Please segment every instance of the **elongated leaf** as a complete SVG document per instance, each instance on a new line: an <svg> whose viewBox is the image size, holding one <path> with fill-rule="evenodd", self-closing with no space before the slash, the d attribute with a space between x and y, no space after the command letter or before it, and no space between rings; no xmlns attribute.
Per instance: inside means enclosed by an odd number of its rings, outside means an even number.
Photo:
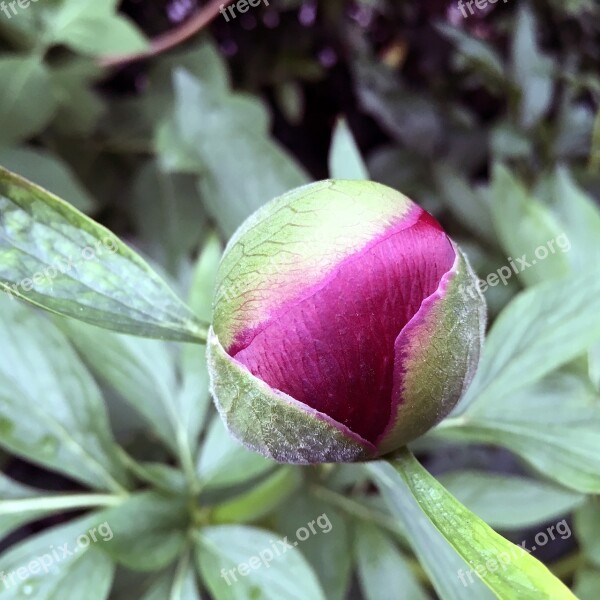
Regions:
<svg viewBox="0 0 600 600"><path fill-rule="evenodd" d="M538 380L551 371L582 354L596 341L600 339L600 278L593 274L584 272L558 281L541 284L519 294L502 313L496 321L487 338L476 377L454 414L461 414L473 402L499 402L515 391Z"/></svg>
<svg viewBox="0 0 600 600"><path fill-rule="evenodd" d="M522 477L488 473L481 471L459 471L442 475L439 479L446 489L470 510L476 514L492 527L500 529L520 529L553 520L581 505L585 499L584 495L552 484Z"/></svg>
<svg viewBox="0 0 600 600"><path fill-rule="evenodd" d="M195 573L191 559L191 552L184 552L179 560L176 568L165 573L158 578L140 600L201 600Z"/></svg>
<svg viewBox="0 0 600 600"><path fill-rule="evenodd" d="M350 129L344 118L338 120L333 136L329 159L329 173L332 178L343 179L351 179L366 180L370 179L367 169Z"/></svg>
<svg viewBox="0 0 600 600"><path fill-rule="evenodd" d="M475 69L492 77L493 80L504 82L505 78L504 67L500 56L492 46L475 37L469 35L460 29L444 24L438 24L437 29L455 44L463 61ZM466 5L463 11L467 11Z"/></svg>
<svg viewBox="0 0 600 600"><path fill-rule="evenodd" d="M368 463L366 468L377 484L390 510L403 527L409 542L419 562L429 577L437 593L442 600L464 600L467 595L478 600L490 600L495 597L491 590L475 575L467 576L471 567L454 549L451 544L424 513L419 504L394 467L386 462Z"/></svg>
<svg viewBox="0 0 600 600"><path fill-rule="evenodd" d="M197 535L199 568L207 587L216 600L250 600L257 597L268 600L325 600L325 596L313 572L298 549L293 546L295 540L289 540L291 548L275 541L273 532L242 526L218 526L205 528Z"/></svg>
<svg viewBox="0 0 600 600"><path fill-rule="evenodd" d="M405 494L407 487L427 517L461 557L471 566L471 571L465 574L465 579L477 573L498 598L516 598L520 600L561 599L576 600L570 590L543 565L522 548L511 543L495 532L485 523L462 505L420 465L408 450L402 450L392 463L378 462L371 468L383 493L391 506L394 502L393 496Z"/></svg>
<svg viewBox="0 0 600 600"><path fill-rule="evenodd" d="M0 168L0 288L50 311L123 333L181 341L203 342L206 332L187 308L141 258L107 230L52 194L16 175Z"/></svg>
<svg viewBox="0 0 600 600"><path fill-rule="evenodd" d="M23 524L53 513L92 508L99 506L118 505L124 497L116 495L88 494L73 494L61 495L54 493L44 492L20 485L12 481L0 474L0 516L0 539L16 528Z"/></svg>
<svg viewBox="0 0 600 600"><path fill-rule="evenodd" d="M44 510L38 510L27 512L21 511L17 512L13 511L9 512L3 509L5 502L36 497L42 495L41 491L21 484L11 479L0 472L0 540L19 527L26 522L33 520L44 514Z"/></svg>
<svg viewBox="0 0 600 600"><path fill-rule="evenodd" d="M441 424L435 434L455 439L502 445L517 454L543 474L574 490L585 493L600 493L600 408L597 401L597 393L585 376L558 371L532 386L497 398L489 396L480 402L476 402L457 419L449 419Z"/></svg>
<svg viewBox="0 0 600 600"><path fill-rule="evenodd" d="M109 523L115 538L103 548L115 561L137 571L154 571L170 566L184 546L188 516L185 497L168 497L155 492L144 492L132 496L118 506L105 510L98 514L98 518Z"/></svg>
<svg viewBox="0 0 600 600"><path fill-rule="evenodd" d="M83 212L89 213L95 208L96 202L71 171L67 164L62 162L60 158L43 149L23 147L9 148L0 150L0 165L27 178L37 181L39 185L52 190L59 196Z"/></svg>
<svg viewBox="0 0 600 600"><path fill-rule="evenodd" d="M178 70L174 78L177 102L174 113L161 127L158 137L158 148L164 163L174 169L196 172L201 175L200 186L207 207L225 235L229 237L247 216L268 201L286 191L308 182L308 178L302 169L283 148L268 138L265 109L258 101L244 96L223 94L221 89L215 90L207 81L199 81L183 70ZM229 162L231 156L236 156L235 177L231 173Z"/></svg>
<svg viewBox="0 0 600 600"><path fill-rule="evenodd" d="M527 4L521 4L518 14L512 45L512 71L514 81L521 88L520 119L522 126L528 128L534 126L546 113L550 106L553 90L552 63L551 59L543 54L538 45L536 38L538 27L533 13Z"/></svg>
<svg viewBox="0 0 600 600"><path fill-rule="evenodd" d="M211 398L209 390L209 379L205 345L189 344L183 347L181 355L181 376L182 382L179 392L178 403L183 417L188 426L189 435L191 440L197 440L200 432L206 423L211 405ZM217 271L219 264L222 250L220 241L215 234L210 234L207 239L194 269L189 295L189 305L197 316L204 321L210 322L212 318L212 303Z"/></svg>
<svg viewBox="0 0 600 600"><path fill-rule="evenodd" d="M561 225L569 238L569 250L567 256L575 269L584 269L600 260L600 209L593 199L582 190L565 167L559 167L548 183L548 195L552 200L552 208L558 214Z"/></svg>
<svg viewBox="0 0 600 600"><path fill-rule="evenodd" d="M50 121L56 109L56 101L52 93L49 72L38 55L13 55L0 58L0 80L3 84L0 88L0 146L8 145L25 139L40 132Z"/></svg>
<svg viewBox="0 0 600 600"><path fill-rule="evenodd" d="M575 526L579 543L588 561L592 563L598 568L600 568L600 504L597 500L591 499L586 505L576 512L575 517Z"/></svg>
<svg viewBox="0 0 600 600"><path fill-rule="evenodd" d="M447 206L456 216L467 227L476 235L486 240L493 240L495 236L489 203L485 202L481 192L473 188L468 181L447 165L441 163L435 167L434 174L438 189Z"/></svg>
<svg viewBox="0 0 600 600"><path fill-rule="evenodd" d="M491 205L494 224L499 238L504 250L510 258L506 263L508 271L513 272L512 263L516 266L517 275L526 285L533 285L549 279L560 277L569 273L569 261L567 253L571 246L561 224L549 209L530 195L522 183L517 180L505 167L495 166L492 187L493 201Z"/></svg>
<svg viewBox="0 0 600 600"><path fill-rule="evenodd" d="M121 490L126 479L108 423L105 407L97 387L64 336L47 318L21 303L4 296L0 298L0 338L3 342L2 357L0 364L0 445L29 460L66 474L88 485L102 489Z"/></svg>
<svg viewBox="0 0 600 600"><path fill-rule="evenodd" d="M311 534L301 542L301 552L317 575L328 600L345 600L348 596L352 566L350 523L346 516L330 504L325 504L310 494L304 493L301 488L281 506L274 516L278 531L288 538L292 544L298 536L298 532L303 528Z"/></svg>
<svg viewBox="0 0 600 600"><path fill-rule="evenodd" d="M595 569L587 567L584 567L579 569L576 575L576 584L574 590L579 600L597 600L598 591L600 588L600 569Z"/></svg>
<svg viewBox="0 0 600 600"><path fill-rule="evenodd" d="M358 572L362 590L366 600L379 600L383 598L401 598L407 600L428 600L429 596L418 582L406 560L390 539L375 526L357 522L355 526L355 534L354 549L358 566Z"/></svg>
<svg viewBox="0 0 600 600"><path fill-rule="evenodd" d="M55 527L23 542L12 548L0 556L0 574L6 575L1 591L3 600L21 600L28 598L39 600L105 600L109 594L114 573L114 565L102 549L111 545L110 526L93 515L73 521L66 525Z"/></svg>
<svg viewBox="0 0 600 600"><path fill-rule="evenodd" d="M271 475L244 493L214 507L211 514L212 522L216 524L227 523L245 523L259 520L267 515L288 498L300 485L302 481L299 470L292 467L287 466L278 469Z"/></svg>
<svg viewBox="0 0 600 600"><path fill-rule="evenodd" d="M148 47L148 42L136 27L126 17L115 14L117 0L104 0L100 3L93 0L64 0L57 8L51 12L51 18L48 25L51 38L54 43L62 43L79 52L93 55L113 53L128 53L142 51ZM104 35L98 33L104 31Z"/></svg>
<svg viewBox="0 0 600 600"><path fill-rule="evenodd" d="M191 465L197 440L189 438L188 423L178 404L177 376L173 358L165 343L155 340L146 340L101 330L82 323L71 321L61 325L67 332L73 344L85 359L91 369L99 379L112 387L137 411L142 415L152 429L175 455L186 459Z"/></svg>
<svg viewBox="0 0 600 600"><path fill-rule="evenodd" d="M589 374L593 384L598 391L600 391L600 343L596 344L591 348L589 356Z"/></svg>
<svg viewBox="0 0 600 600"><path fill-rule="evenodd" d="M143 249L171 273L178 274L182 261L201 241L207 230L207 217L196 184L196 178L189 175L166 173L162 171L156 161L151 161L142 167L136 179L131 205L138 233L143 239Z"/></svg>
<svg viewBox="0 0 600 600"><path fill-rule="evenodd" d="M231 437L225 428L220 417L215 416L208 430L207 435L201 450L197 468L200 479L205 489L231 486L248 481L272 469L276 463L248 450L238 442Z"/></svg>

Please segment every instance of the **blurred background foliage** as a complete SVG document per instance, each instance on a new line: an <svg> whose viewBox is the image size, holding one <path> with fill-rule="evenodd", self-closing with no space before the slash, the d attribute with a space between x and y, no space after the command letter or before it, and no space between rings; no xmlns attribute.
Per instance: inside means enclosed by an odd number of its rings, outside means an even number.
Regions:
<svg viewBox="0 0 600 600"><path fill-rule="evenodd" d="M56 193L102 223L146 255L203 317L210 319L210 284L221 247L243 219L267 200L304 182L366 170L371 178L399 189L436 215L467 252L482 277L565 232L573 243L572 251L551 256L543 263L486 292L492 320L520 289L598 264L600 253L600 117L600 5L592 0L504 0L463 15L456 0L395 1L391 0L273 0L227 21L220 16L190 41L167 53L106 68L103 59L147 50L149 39L178 27L203 7L199 0L42 0L10 17L0 12L0 163ZM261 491L256 483L273 465L232 445L217 420L203 428L210 410L201 348L182 350L68 324L63 331L102 384L116 438L142 464L137 478L169 491L186 488L185 474L168 465L174 437L183 426L191 443L188 468L200 474L209 498L221 499L224 489ZM429 466L458 498L516 542L576 509L577 537L541 548L538 557L556 566L556 573L575 583L582 599L596 600L600 591L600 507L584 497L585 487L571 463L559 474L560 440L529 439L529 468L508 452L485 444L510 446L515 439L471 432L469 447L432 436L419 444ZM406 551L403 535L389 526L389 516L354 468L342 467L327 475L336 498L318 482L325 475L302 471L328 505L335 532L308 543L303 549L329 599L344 599L351 588L351 563L355 558L366 598L396 597L369 593L369 583L384 577L407 588L407 598L426 598L426 575ZM587 362L577 361L537 383L534 398L551 397L550 404L534 403L519 425L544 432L554 421L600 424L597 407L600 382L600 353L596 347ZM116 561L129 568L118 575L114 598L131 598L131 590L149 589L147 598L163 598L172 576L168 570L150 585L137 571L167 570L184 542L176 537L142 565L116 549ZM259 522L266 514L277 531L293 530L318 514L303 493L291 501L262 509L246 519L235 513L234 522ZM4 471L15 479L51 490L74 489L72 481L5 454ZM359 541L350 557L351 524L344 514L370 511L386 533L361 521ZM181 407L203 406L182 423L171 423L161 400L176 394ZM8 545L49 525L43 520L18 530L19 520L4 524ZM297 470L276 471L280 501L296 486ZM22 498L35 493L0 479L4 497ZM348 508L339 497L351 487L358 496ZM516 394L505 408L519 412L524 398ZM179 563L182 586L191 586L186 563ZM204 563L211 592L220 588ZM202 446L197 465L193 461L201 431ZM489 405L478 416L494 420ZM545 479L530 478L532 465ZM143 513L143 497L131 509ZM572 460L588 461L587 455L574 453ZM376 547L381 554L374 563L369 557Z"/></svg>

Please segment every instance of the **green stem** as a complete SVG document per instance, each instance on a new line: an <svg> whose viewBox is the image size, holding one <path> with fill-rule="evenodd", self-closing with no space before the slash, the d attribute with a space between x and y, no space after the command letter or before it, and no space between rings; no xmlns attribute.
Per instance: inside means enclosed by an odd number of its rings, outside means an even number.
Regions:
<svg viewBox="0 0 600 600"><path fill-rule="evenodd" d="M16 500L8 500L0 501L0 515L15 514L31 511L47 511L72 510L88 508L116 506L122 502L125 497L118 495L96 494L71 494L73 495L39 497Z"/></svg>
<svg viewBox="0 0 600 600"><path fill-rule="evenodd" d="M185 475L190 491L193 495L199 493L200 489L200 485L196 471L189 443L188 442L187 435L180 431L177 436L178 456L181 468Z"/></svg>

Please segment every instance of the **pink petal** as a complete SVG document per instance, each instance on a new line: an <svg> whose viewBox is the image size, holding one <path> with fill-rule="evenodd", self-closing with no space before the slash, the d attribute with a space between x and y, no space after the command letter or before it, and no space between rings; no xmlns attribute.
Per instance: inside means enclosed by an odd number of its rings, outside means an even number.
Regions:
<svg viewBox="0 0 600 600"><path fill-rule="evenodd" d="M322 282L294 302L290 302L254 331L242 333L243 347L230 348L230 353L254 374L272 387L329 416L366 440L374 442L384 430L391 417L394 358L394 342L402 329L419 309L423 300L436 290L443 275L453 267L455 252L450 242L433 217L417 208L421 213L411 226L407 227L405 219L360 251L340 262L333 272L324 274Z"/></svg>

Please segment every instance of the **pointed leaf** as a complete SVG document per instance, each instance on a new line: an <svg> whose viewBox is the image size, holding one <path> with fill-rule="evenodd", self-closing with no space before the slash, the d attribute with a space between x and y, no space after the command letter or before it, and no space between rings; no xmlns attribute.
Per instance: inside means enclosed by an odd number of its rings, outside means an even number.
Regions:
<svg viewBox="0 0 600 600"><path fill-rule="evenodd" d="M298 549L294 547L276 552L281 546L276 543L272 532L254 528L239 526L219 526L203 528L197 537L199 569L207 586L215 600L249 600L256 597L265 600L325 600L325 596L319 585L315 575Z"/></svg>
<svg viewBox="0 0 600 600"><path fill-rule="evenodd" d="M36 463L58 471L96 488L123 491L122 486L127 480L109 426L105 407L97 386L62 333L42 314L13 299L3 296L0 300L0 337L3 341L2 356L0 363L0 445L17 454Z"/></svg>
<svg viewBox="0 0 600 600"><path fill-rule="evenodd" d="M345 119L341 118L337 122L332 141L329 158L329 173L332 178L341 179L351 179L366 180L370 179L367 169L351 131Z"/></svg>
<svg viewBox="0 0 600 600"><path fill-rule="evenodd" d="M110 232L55 196L15 174L0 168L0 288L50 311L123 333L181 341L204 342L206 332L187 308L141 258Z"/></svg>
<svg viewBox="0 0 600 600"><path fill-rule="evenodd" d="M514 545L495 532L485 523L462 505L424 469L409 451L405 449L399 453L392 463L374 463L372 471L391 508L394 504L394 496L404 494L407 487L429 520L493 592L500 599L517 597L521 600L539 600L543 598L555 600L577 600L570 590L541 563L519 546ZM467 572L465 579L472 574Z"/></svg>

